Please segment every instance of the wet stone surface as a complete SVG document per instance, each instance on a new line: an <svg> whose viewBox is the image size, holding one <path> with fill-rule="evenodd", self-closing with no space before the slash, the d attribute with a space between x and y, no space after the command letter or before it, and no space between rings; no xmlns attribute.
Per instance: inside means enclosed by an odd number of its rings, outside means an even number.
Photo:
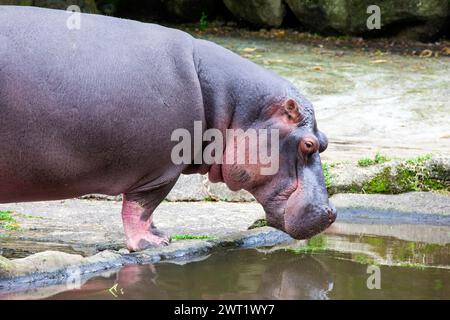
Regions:
<svg viewBox="0 0 450 320"><path fill-rule="evenodd" d="M0 249L3 255L10 257L14 250L15 258L46 250L55 250L89 256L106 249L117 250L125 248L125 243L121 215L121 202L117 201L83 200L72 200L7 204L0 204L0 210L10 210L19 227L18 230L9 231L2 228L0 238ZM341 213L336 222L348 222L372 223L377 220L399 224L445 225L450 224L450 196L436 193L415 192L397 195L336 194L330 199ZM155 213L155 224L163 231L171 235L200 235L218 238L225 238L246 230L256 220L264 217L264 211L258 203L196 202L163 202Z"/></svg>
<svg viewBox="0 0 450 320"><path fill-rule="evenodd" d="M3 238L0 238L1 247L5 252L10 251L23 241L49 244L48 249L65 247L61 251L91 255L106 249L119 250L125 247L125 243L121 215L121 202L115 201L81 200L71 200L9 204L0 204L0 210L11 210L21 229L14 231L1 230ZM170 235L178 234L201 235L216 237L223 237L237 232L246 230L255 220L264 216L263 208L255 203L243 203L245 204L214 202L163 202L156 211L154 220L157 227ZM22 252L29 248L29 253L33 253L33 249L41 251L43 246L36 245L28 247L24 244Z"/></svg>

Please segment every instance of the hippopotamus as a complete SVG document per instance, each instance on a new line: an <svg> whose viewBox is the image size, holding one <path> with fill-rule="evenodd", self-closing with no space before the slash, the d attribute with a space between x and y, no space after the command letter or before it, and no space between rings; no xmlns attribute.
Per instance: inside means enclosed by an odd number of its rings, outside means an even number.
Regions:
<svg viewBox="0 0 450 320"><path fill-rule="evenodd" d="M264 208L268 224L285 232L297 239L308 238L322 231L336 220L336 210L328 199L319 153L327 148L327 137L318 129L312 105L291 82L212 42L195 38L182 31L153 24L92 14L79 13L79 28L71 28L67 21L71 14L65 11L28 7L0 6L0 203L65 199L90 194L123 195L122 216L127 246L132 251L168 244L169 238L153 225L152 213L165 198L181 174L207 174L212 182L223 182L232 190L248 190ZM170 138L173 131L180 128L193 132L195 121L203 123L202 130L213 128L225 133L229 129L247 130L253 128L277 129L279 133L279 167L276 173L265 176L255 169L261 164L231 163L198 164L193 162L175 164L171 159L171 151L176 143ZM231 151L225 143L223 151L224 157ZM209 143L203 143L200 148L206 148Z"/></svg>

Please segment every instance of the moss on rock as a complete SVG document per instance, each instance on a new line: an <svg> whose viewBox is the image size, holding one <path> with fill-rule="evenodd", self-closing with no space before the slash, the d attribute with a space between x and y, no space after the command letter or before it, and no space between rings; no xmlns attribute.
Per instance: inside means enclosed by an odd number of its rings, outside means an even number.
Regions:
<svg viewBox="0 0 450 320"><path fill-rule="evenodd" d="M371 179L362 185L362 191L368 193L397 193L413 191L421 191L444 190L450 191L450 183L448 173L443 164L436 164L432 162L432 157L428 155L404 161L395 166L385 168Z"/></svg>
<svg viewBox="0 0 450 320"><path fill-rule="evenodd" d="M327 163L323 163L322 166L322 168L324 176L325 185L328 190L331 187L332 183L331 166L331 165Z"/></svg>
<svg viewBox="0 0 450 320"><path fill-rule="evenodd" d="M257 219L252 225L248 227L248 230L259 228L263 227L268 226L267 220L264 218L260 219Z"/></svg>
<svg viewBox="0 0 450 320"><path fill-rule="evenodd" d="M374 158L375 159L368 158L364 158L359 160L358 163L359 166L364 167L373 165L377 164L381 164L386 162L389 160L386 156L382 155L379 153L377 153Z"/></svg>
<svg viewBox="0 0 450 320"><path fill-rule="evenodd" d="M326 182L326 186L330 195L337 193L347 192L356 193L374 193L395 194L413 191L450 191L450 164L448 158L438 157L434 157L431 155L425 155L411 159L400 161L387 161L386 157L380 157L373 159L367 159L362 166L360 161L356 164L324 165L324 174Z"/></svg>

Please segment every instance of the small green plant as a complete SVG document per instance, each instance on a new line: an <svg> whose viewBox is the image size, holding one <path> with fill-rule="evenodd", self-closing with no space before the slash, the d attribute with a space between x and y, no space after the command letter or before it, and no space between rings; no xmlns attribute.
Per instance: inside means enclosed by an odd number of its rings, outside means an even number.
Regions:
<svg viewBox="0 0 450 320"><path fill-rule="evenodd" d="M366 265L371 264L375 264L375 262L373 258L365 254L360 253L356 253L352 255L352 261L357 262L357 263Z"/></svg>
<svg viewBox="0 0 450 320"><path fill-rule="evenodd" d="M12 216L12 211L6 210L0 210L0 222L3 221L9 221L9 222L14 220L14 218Z"/></svg>
<svg viewBox="0 0 450 320"><path fill-rule="evenodd" d="M389 159L385 156L384 156L379 153L377 153L374 158L375 159L365 158L361 159L358 161L358 165L362 167L371 166L371 165L380 164L387 162Z"/></svg>
<svg viewBox="0 0 450 320"><path fill-rule="evenodd" d="M432 159L432 154L426 154L424 155L418 156L415 158L406 160L405 162L406 164L415 165L421 165L428 160Z"/></svg>
<svg viewBox="0 0 450 320"><path fill-rule="evenodd" d="M218 238L206 235L200 235L182 234L175 234L177 235L173 235L169 238L173 241L182 240L198 239L207 240L214 240Z"/></svg>
<svg viewBox="0 0 450 320"><path fill-rule="evenodd" d="M7 230L14 231L12 230L17 230L19 229L19 225L18 224L12 215L13 212L9 210L0 210L0 228Z"/></svg>
<svg viewBox="0 0 450 320"><path fill-rule="evenodd" d="M217 202L218 200L218 199L212 196L209 195L205 197L204 200L204 201L209 202Z"/></svg>
<svg viewBox="0 0 450 320"><path fill-rule="evenodd" d="M329 189L331 185L331 166L327 163L322 163L322 168L324 176L325 181L325 185L327 189Z"/></svg>
<svg viewBox="0 0 450 320"><path fill-rule="evenodd" d="M374 161L372 159L368 158L365 158L358 160L358 165L362 167L364 167L369 166L374 164Z"/></svg>
<svg viewBox="0 0 450 320"><path fill-rule="evenodd" d="M201 31L205 31L208 27L208 23L207 18L208 16L204 13L206 12L202 12L202 14L199 21L199 30Z"/></svg>
<svg viewBox="0 0 450 320"><path fill-rule="evenodd" d="M257 219L257 220L253 222L253 224L248 227L248 231L249 230L257 228L260 228L268 225L266 219L262 218L263 219Z"/></svg>
<svg viewBox="0 0 450 320"><path fill-rule="evenodd" d="M5 230L14 231L20 229L20 227L17 223L13 222L9 222L7 223L6 223L2 226Z"/></svg>
<svg viewBox="0 0 450 320"><path fill-rule="evenodd" d="M297 247L289 250L291 250L295 253L300 254L309 253L307 254L322 252L326 250L327 248L327 241L326 236L322 235L317 235L307 240L307 245Z"/></svg>

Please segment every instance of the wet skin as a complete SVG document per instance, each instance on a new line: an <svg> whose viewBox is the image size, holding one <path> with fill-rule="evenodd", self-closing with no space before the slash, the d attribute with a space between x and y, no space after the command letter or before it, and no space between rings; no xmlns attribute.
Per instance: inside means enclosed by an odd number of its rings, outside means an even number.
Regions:
<svg viewBox="0 0 450 320"><path fill-rule="evenodd" d="M135 250L168 243L168 237L157 231L152 222L152 213L174 185L181 173L208 173L211 182L224 181L231 190L246 189L264 206L269 224L286 232L295 238L307 238L327 228L336 219L336 211L328 201L319 155L327 147L327 138L318 130L312 105L290 82L211 42L195 39L183 32L155 25L96 15L82 14L80 30L70 30L66 27L67 13L63 11L24 7L2 6L0 10L0 111L0 203L71 198L90 193L124 194L122 214L128 249ZM177 142L171 141L171 132L181 127L193 133L194 121L202 121L204 130L215 127L225 135L226 129L278 129L280 133L279 171L273 175L260 174L261 164L215 164L211 165L175 164L170 160L171 150ZM229 159L233 151L225 145L223 159Z"/></svg>

